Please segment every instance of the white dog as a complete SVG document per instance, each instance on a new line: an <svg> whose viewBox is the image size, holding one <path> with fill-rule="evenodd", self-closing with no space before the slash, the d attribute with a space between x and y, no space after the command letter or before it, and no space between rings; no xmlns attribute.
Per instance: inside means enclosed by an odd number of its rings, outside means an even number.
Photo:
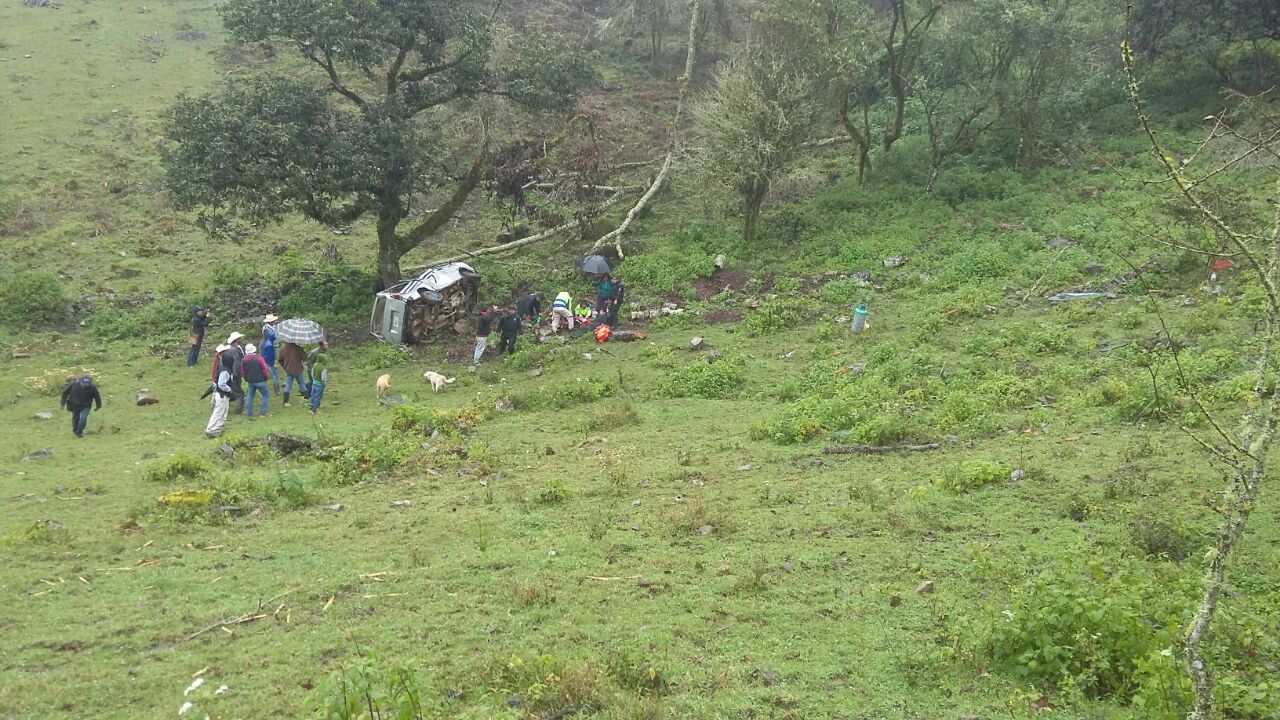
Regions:
<svg viewBox="0 0 1280 720"><path fill-rule="evenodd" d="M432 371L426 371L423 376L431 385L434 392L438 392L447 384L452 384L456 378L449 378L439 373Z"/></svg>

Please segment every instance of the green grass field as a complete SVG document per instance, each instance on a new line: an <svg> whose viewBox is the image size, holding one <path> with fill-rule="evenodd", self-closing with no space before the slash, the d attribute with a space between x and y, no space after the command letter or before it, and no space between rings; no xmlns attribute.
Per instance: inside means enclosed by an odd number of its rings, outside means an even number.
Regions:
<svg viewBox="0 0 1280 720"><path fill-rule="evenodd" d="M1033 718L1175 718L1185 713L1189 696L1177 639L1197 600L1222 476L1179 425L1204 432L1157 339L1163 319L1182 344L1182 369L1200 398L1233 422L1247 402L1258 291L1235 275L1208 289L1201 261L1145 242L1134 226L1186 241L1194 232L1169 226L1158 188L1137 181L1149 159L1130 136L1099 140L1087 168L1066 163L1024 175L959 167L929 196L919 191L925 147L907 138L893 152L901 178L854 183L851 158L837 151L813 156L774 193L757 247L742 248L724 198L678 173L672 194L638 225L637 251L620 266L637 308L678 301L688 314L639 325L649 338L633 343L553 342L465 373L460 345L401 351L361 340L362 296L324 306L342 325L321 415L272 399L272 418L233 418L222 440L205 439L208 348L233 329L256 336L256 316L272 308L233 302L240 287L317 270L312 257L331 240L358 270L373 257L370 227L337 236L297 220L235 244L212 244L161 195L154 143L175 94L206 91L245 58L226 54L213 6L182 0L149 7L67 2L59 11L0 5L0 155L0 256L4 267L56 271L71 295L154 293L165 318L123 304L43 328L0 327L0 718L119 718L184 717L358 717L376 702L384 716L556 718ZM1265 492L1238 555L1209 650L1226 716L1262 720L1280 712L1280 559L1274 493ZM486 299L505 300L522 287L587 289L571 266L579 244L557 243L479 262ZM56 399L63 378L91 370L107 402L78 441ZM181 358L187 302L206 298L222 304L201 365L188 370ZM478 197L456 229L405 264L457 247L485 245L499 223ZM1051 304L1043 292L1098 285L1152 259L1160 266L1106 298ZM311 437L317 451L290 456L245 445L271 432ZM930 444L934 450L826 455L827 446ZM333 287L309 280L278 301L333 301ZM379 405L374 378L387 371L406 406ZM847 315L862 300L871 303L871 330L851 335ZM420 378L430 368L458 379L437 395ZM1241 206L1263 198L1264 187L1240 187ZM144 386L160 404L133 404Z"/></svg>

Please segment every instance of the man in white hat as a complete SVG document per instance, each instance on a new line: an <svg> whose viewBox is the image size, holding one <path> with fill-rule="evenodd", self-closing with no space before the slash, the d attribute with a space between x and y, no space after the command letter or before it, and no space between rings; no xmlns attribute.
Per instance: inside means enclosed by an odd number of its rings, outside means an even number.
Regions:
<svg viewBox="0 0 1280 720"><path fill-rule="evenodd" d="M276 330L273 325L280 319L275 315L269 312L265 317L262 329L263 337L260 346L260 355L270 369L273 394L280 394L280 385L276 363Z"/></svg>
<svg viewBox="0 0 1280 720"><path fill-rule="evenodd" d="M245 347L246 354L242 364L243 370L243 377L249 388L246 403L247 416L251 421L254 417L254 401L256 395L260 395L261 399L258 414L263 417L267 417L269 399L268 382L271 377L270 370L266 362L258 353L258 348L252 344Z"/></svg>
<svg viewBox="0 0 1280 720"><path fill-rule="evenodd" d="M212 410L205 431L208 438L219 438L225 426L228 413L230 398L236 393L232 384L232 372L220 362L217 366L211 400ZM224 344L216 348L219 357L229 350L228 346Z"/></svg>

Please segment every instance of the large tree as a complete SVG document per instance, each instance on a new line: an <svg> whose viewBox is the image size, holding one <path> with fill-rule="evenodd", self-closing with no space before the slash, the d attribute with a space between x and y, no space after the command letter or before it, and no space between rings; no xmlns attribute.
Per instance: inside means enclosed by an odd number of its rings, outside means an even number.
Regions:
<svg viewBox="0 0 1280 720"><path fill-rule="evenodd" d="M376 217L379 278L385 286L400 280L400 257L439 232L483 178L488 137L476 137L460 148L446 146L449 108L483 94L499 96L529 110L563 111L595 73L582 54L541 39L521 43L499 57L493 15L482 3L457 0L228 0L220 9L228 32L237 41L293 49L311 69L311 75L230 76L220 94L180 98L169 112L170 125L164 154L167 186L179 208L200 210L200 222L209 230L224 230L236 222L265 222L297 212L327 225L346 224L366 215ZM436 208L417 213L410 201L447 184L453 184Z"/></svg>

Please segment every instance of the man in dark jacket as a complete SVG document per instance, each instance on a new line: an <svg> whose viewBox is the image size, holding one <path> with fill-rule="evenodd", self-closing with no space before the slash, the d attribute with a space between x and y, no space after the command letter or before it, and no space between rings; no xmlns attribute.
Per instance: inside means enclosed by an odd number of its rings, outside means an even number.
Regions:
<svg viewBox="0 0 1280 720"><path fill-rule="evenodd" d="M271 378L270 367L262 356L257 353L257 348L251 344L246 347L246 355L242 364L244 379L249 388L248 395L246 402L247 417L252 420L254 416L254 401L255 395L261 395L261 399L258 414L263 417L268 417L269 397L268 382Z"/></svg>
<svg viewBox="0 0 1280 720"><path fill-rule="evenodd" d="M494 322L498 314L497 305L482 309L477 318L476 325L476 339L472 366L473 370L479 363L487 346L488 338L491 333Z"/></svg>
<svg viewBox="0 0 1280 720"><path fill-rule="evenodd" d="M207 310L198 306L193 309L190 334L188 340L190 348L187 358L187 367L194 367L198 360L206 329L212 320Z"/></svg>
<svg viewBox="0 0 1280 720"><path fill-rule="evenodd" d="M515 353L516 340L521 328L521 319L517 312L515 307L508 307L505 316L500 320L498 329L500 334L499 354L506 353L511 354Z"/></svg>
<svg viewBox="0 0 1280 720"><path fill-rule="evenodd" d="M293 385L297 383L299 395L305 398L310 396L310 388L303 378L303 374L306 370L305 364L307 357L306 353L302 347L294 343L284 343L280 353L280 363L286 374L286 380L283 393L284 407L290 407L290 397Z"/></svg>
<svg viewBox="0 0 1280 720"><path fill-rule="evenodd" d="M72 429L75 437L82 438L86 428L91 407L96 405L96 409L100 410L102 405L101 397L98 389L90 376L86 375L76 380L68 381L64 386L61 396L60 406L72 412Z"/></svg>
<svg viewBox="0 0 1280 720"><path fill-rule="evenodd" d="M542 308L543 294L539 292L525 294L517 303L517 314L519 319L532 325L540 323L540 315Z"/></svg>

